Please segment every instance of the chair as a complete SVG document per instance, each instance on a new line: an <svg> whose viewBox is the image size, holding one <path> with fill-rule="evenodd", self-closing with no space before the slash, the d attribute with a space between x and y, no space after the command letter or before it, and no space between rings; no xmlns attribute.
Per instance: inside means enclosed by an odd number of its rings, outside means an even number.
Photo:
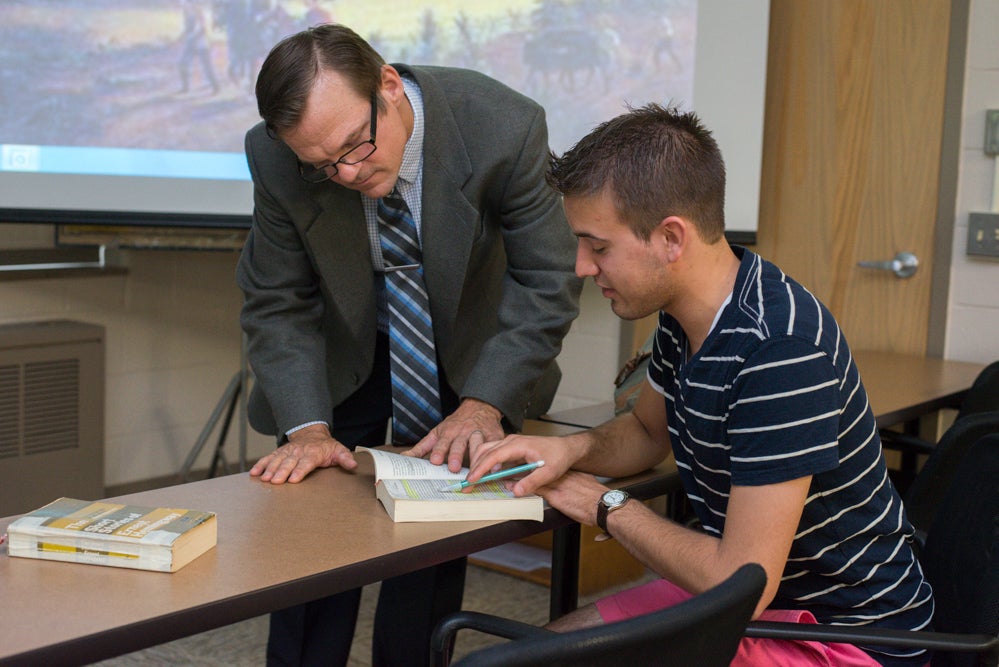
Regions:
<svg viewBox="0 0 999 667"><path fill-rule="evenodd" d="M999 361L995 361L985 367L978 375L962 401L955 419L955 424L968 417L979 413L999 411ZM883 447L903 452L903 469L892 471L892 480L901 493L906 493L915 476L915 454L929 454L936 445L917 436L883 428L880 432Z"/></svg>
<svg viewBox="0 0 999 667"><path fill-rule="evenodd" d="M957 419L979 412L999 411L999 361L994 361L985 367L979 374L963 400L958 413Z"/></svg>
<svg viewBox="0 0 999 667"><path fill-rule="evenodd" d="M999 665L999 433L979 438L966 452L932 523L920 558L927 578L933 588L935 600L934 631L896 631L879 629L766 622L752 622L747 626L746 637L804 640L888 646L902 648L927 648L935 651L931 665L936 666Z"/></svg>
<svg viewBox="0 0 999 667"><path fill-rule="evenodd" d="M700 667L727 667L735 654L743 632L765 587L766 577L763 567L754 563L745 565L719 585L674 607L614 623L559 634L536 626L477 612L461 611L444 618L436 628L432 639L431 664L440 667L449 666L456 632L460 629L472 629L513 640L476 651L454 663L455 667L530 667L587 666L696 665Z"/></svg>
<svg viewBox="0 0 999 667"><path fill-rule="evenodd" d="M921 542L925 542L925 536L937 514L937 508L950 487L957 469L970 447L984 436L999 432L999 412L987 412L973 413L955 421L932 448L924 465L908 487L903 498L908 517L916 529Z"/></svg>

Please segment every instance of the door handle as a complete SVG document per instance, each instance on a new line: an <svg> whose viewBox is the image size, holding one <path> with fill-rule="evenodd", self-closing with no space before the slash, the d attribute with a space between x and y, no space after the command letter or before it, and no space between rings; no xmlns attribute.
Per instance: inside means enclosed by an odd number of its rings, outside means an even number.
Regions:
<svg viewBox="0 0 999 667"><path fill-rule="evenodd" d="M896 254L893 259L885 261L861 261L857 263L859 267L872 269L890 271L898 278L908 278L915 274L919 265L919 261L916 255L910 252L903 251Z"/></svg>

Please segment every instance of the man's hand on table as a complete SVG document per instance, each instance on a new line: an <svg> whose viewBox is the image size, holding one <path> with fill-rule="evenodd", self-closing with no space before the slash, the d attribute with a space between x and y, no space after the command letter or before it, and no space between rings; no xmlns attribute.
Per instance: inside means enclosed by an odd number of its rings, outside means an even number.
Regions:
<svg viewBox="0 0 999 667"><path fill-rule="evenodd" d="M276 484L299 482L315 469L323 467L339 466L347 470L352 470L357 467L357 463L349 449L333 438L325 424L314 424L301 429L291 434L288 442L257 461L250 471L250 476L259 476L261 481Z"/></svg>

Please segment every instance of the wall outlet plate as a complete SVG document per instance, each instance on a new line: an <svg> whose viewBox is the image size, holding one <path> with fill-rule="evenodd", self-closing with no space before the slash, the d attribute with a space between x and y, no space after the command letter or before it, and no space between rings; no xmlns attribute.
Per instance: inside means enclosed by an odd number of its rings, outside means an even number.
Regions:
<svg viewBox="0 0 999 667"><path fill-rule="evenodd" d="M999 213L970 213L969 220L967 246L967 254L999 258Z"/></svg>

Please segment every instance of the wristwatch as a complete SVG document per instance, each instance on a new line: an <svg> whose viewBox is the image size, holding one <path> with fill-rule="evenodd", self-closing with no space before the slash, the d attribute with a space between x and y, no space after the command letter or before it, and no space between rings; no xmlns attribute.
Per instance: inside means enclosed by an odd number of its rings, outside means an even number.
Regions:
<svg viewBox="0 0 999 667"><path fill-rule="evenodd" d="M627 492L620 490L611 490L604 493L601 497L597 505L597 525L606 535L611 536L607 527L607 518L608 514L622 507L630 500L630 496Z"/></svg>

